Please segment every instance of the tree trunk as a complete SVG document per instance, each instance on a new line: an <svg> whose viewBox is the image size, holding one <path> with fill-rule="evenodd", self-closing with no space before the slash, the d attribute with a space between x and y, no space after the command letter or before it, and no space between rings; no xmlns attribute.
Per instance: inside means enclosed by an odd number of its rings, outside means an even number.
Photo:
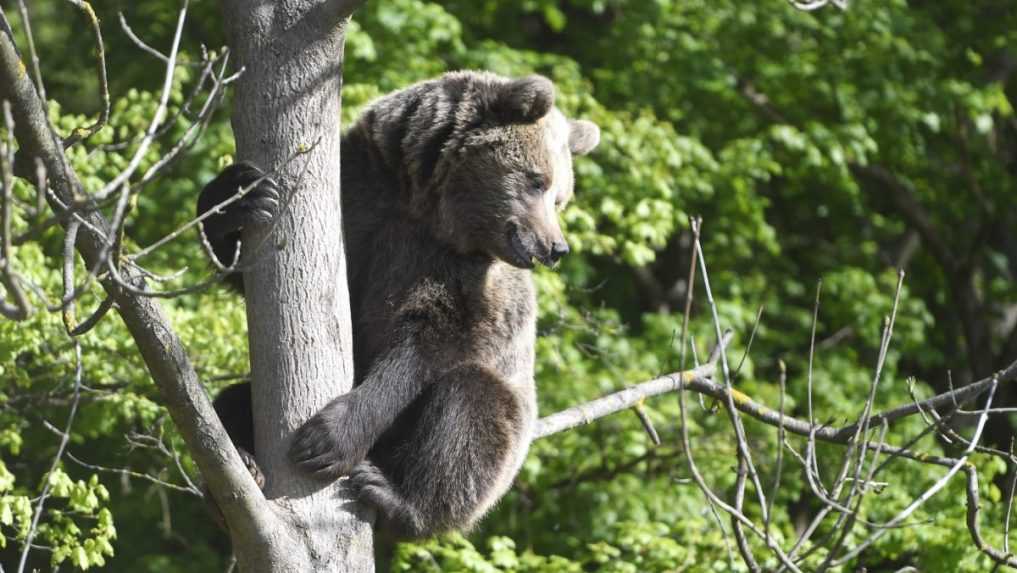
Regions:
<svg viewBox="0 0 1017 573"><path fill-rule="evenodd" d="M267 479L265 494L279 511L280 526L261 547L236 546L238 560L245 571L356 572L374 570L370 523L350 510L355 508L339 483L323 484L300 473L285 457L292 431L332 399L351 388L353 379L352 340L340 208L340 98L345 22L355 3L344 1L283 0L277 1L225 0L223 6L232 49L244 71L237 85L232 120L238 159L249 160L267 171L273 171L284 198L273 229L246 229L242 247L248 268L245 277L255 423L256 456Z"/></svg>

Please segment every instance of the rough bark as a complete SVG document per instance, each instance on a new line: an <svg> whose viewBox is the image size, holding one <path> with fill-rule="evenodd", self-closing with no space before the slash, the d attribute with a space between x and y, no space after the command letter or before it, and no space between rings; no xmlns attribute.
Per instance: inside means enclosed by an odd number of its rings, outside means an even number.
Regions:
<svg viewBox="0 0 1017 573"><path fill-rule="evenodd" d="M268 505L237 454L214 411L181 342L155 299L136 295L108 278L101 283L116 303L117 310L131 334L165 402L166 406L185 441L209 488L219 501L220 509L236 526L233 531L234 539L243 544L256 545L276 524ZM19 145L17 163L32 165L37 159L45 166L51 193L48 198L55 212L62 213L64 205L74 203L74 198L81 195L81 184L66 158L62 145L49 123L43 104L16 48L6 20L0 12L0 100L10 102L15 121L15 136ZM112 233L106 220L97 210L81 210L77 217L82 223L77 234L76 247L88 267L95 266ZM128 274L124 278L140 286L144 284ZM60 222L66 226L71 219L65 216Z"/></svg>
<svg viewBox="0 0 1017 573"><path fill-rule="evenodd" d="M238 558L245 571L373 571L373 556L370 526L344 492L341 483L325 484L302 475L285 457L291 433L329 401L353 386L352 341L340 209L340 97L345 23L356 2L299 0L263 1L225 0L223 4L230 43L244 71L236 89L232 120L238 159L252 161L275 176L283 195L283 207L272 227L245 230L243 253L253 265L245 274L257 458L267 478L266 497L275 501L287 526L276 530L262 547L237 547Z"/></svg>

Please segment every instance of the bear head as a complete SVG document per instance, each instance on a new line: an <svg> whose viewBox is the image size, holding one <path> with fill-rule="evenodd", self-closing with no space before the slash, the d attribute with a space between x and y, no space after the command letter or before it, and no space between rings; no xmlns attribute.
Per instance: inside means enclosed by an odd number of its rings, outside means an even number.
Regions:
<svg viewBox="0 0 1017 573"><path fill-rule="evenodd" d="M454 127L438 161L426 193L435 229L440 238L461 253L483 253L519 268L532 268L537 260L549 267L570 251L557 216L573 196L572 156L591 152L599 142L599 129L593 122L567 119L554 104L554 87L549 79L536 75L513 80L475 72L459 72L444 76L441 81L452 83L464 91L457 99Z"/></svg>

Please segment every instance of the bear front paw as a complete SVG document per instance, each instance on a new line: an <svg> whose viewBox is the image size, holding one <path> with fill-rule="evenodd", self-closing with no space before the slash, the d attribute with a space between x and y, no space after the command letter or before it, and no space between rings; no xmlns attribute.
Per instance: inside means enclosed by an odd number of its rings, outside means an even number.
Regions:
<svg viewBox="0 0 1017 573"><path fill-rule="evenodd" d="M358 421L352 417L349 396L345 395L333 401L305 423L297 430L289 451L289 457L298 467L320 479L336 479L349 474L358 463L365 459L371 444L359 427Z"/></svg>
<svg viewBox="0 0 1017 573"><path fill-rule="evenodd" d="M248 161L230 165L205 187L199 197L197 212L199 216L207 216L200 222L201 230L213 248L213 254L222 265L229 266L233 261L229 259L235 254L235 238L230 238L241 231L246 224L266 224L272 221L279 209L280 193L275 181L265 175L263 171ZM238 198L234 197L239 193L244 193Z"/></svg>
<svg viewBox="0 0 1017 573"><path fill-rule="evenodd" d="M238 213L244 224L267 224L273 220L279 207L280 194L276 183L272 178L268 177L258 168L252 164L245 162L234 165L227 169L236 169L231 175L233 184L239 191L248 190L236 203Z"/></svg>

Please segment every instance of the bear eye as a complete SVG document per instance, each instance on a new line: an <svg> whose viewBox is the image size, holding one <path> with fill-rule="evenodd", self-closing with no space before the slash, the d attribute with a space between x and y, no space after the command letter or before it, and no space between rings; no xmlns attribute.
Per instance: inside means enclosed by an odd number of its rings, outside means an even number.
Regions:
<svg viewBox="0 0 1017 573"><path fill-rule="evenodd" d="M550 179L546 174L535 172L529 172L526 177L529 189L536 194L543 194L550 186Z"/></svg>

